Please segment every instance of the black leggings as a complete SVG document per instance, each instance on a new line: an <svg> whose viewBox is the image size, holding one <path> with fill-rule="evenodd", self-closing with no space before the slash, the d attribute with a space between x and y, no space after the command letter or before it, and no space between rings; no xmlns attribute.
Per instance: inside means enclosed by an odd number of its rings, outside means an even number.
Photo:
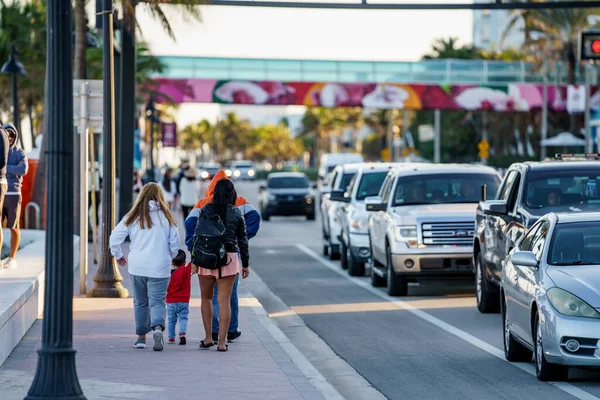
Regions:
<svg viewBox="0 0 600 400"><path fill-rule="evenodd" d="M193 208L193 206L185 206L183 205L181 206L184 219L185 220Z"/></svg>

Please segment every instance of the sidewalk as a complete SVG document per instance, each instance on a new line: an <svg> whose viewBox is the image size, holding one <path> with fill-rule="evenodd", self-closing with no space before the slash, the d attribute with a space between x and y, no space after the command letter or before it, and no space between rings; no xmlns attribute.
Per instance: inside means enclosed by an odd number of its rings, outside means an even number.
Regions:
<svg viewBox="0 0 600 400"><path fill-rule="evenodd" d="M193 277L187 345L166 344L163 352L154 352L150 347L142 351L134 348L133 299L90 299L78 296L74 300L74 344L79 378L88 399L175 399L179 400L194 399L315 399L332 398L310 385L316 378L305 376L301 363L289 357L291 343L282 343L281 333L269 319L259 302L240 283L240 328L243 332L241 338L231 344L227 353L220 353L215 350L200 350L197 345L204 336L200 311L200 301L197 281ZM41 320L38 320L0 369L0 399L5 400L22 399L26 394L36 369L37 353L41 340ZM126 269L121 269L124 286L131 289ZM90 259L90 282L96 270ZM151 335L147 335L148 344L152 342Z"/></svg>

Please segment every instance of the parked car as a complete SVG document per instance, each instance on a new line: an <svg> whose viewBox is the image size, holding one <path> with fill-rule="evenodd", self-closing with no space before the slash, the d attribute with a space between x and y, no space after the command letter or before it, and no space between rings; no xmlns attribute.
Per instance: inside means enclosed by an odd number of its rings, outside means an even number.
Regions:
<svg viewBox="0 0 600 400"><path fill-rule="evenodd" d="M204 180L212 180L216 173L223 168L221 164L217 163L204 163L199 167L200 177Z"/></svg>
<svg viewBox="0 0 600 400"><path fill-rule="evenodd" d="M320 195L322 195L331 189L323 185L326 182L329 175L338 165L353 163L360 163L364 162L362 155L354 153L328 153L322 155L319 162L318 181L321 191Z"/></svg>
<svg viewBox="0 0 600 400"><path fill-rule="evenodd" d="M344 203L331 200L329 192L322 197L320 204L321 219L323 236L323 256L329 256L332 260L340 258L340 245L341 225L338 210ZM345 191L356 172L360 164L344 164L335 168L328 178L327 184L332 190Z"/></svg>
<svg viewBox="0 0 600 400"><path fill-rule="evenodd" d="M364 200L368 197L377 195L389 171L397 164L387 163L369 163L367 164L360 164L354 177L346 190L342 189L331 192L331 200L342 203L338 210L338 215L341 225L340 241L341 245L340 256L342 269L347 269L351 276L361 276L365 274L365 264L371 256L368 232L368 214L365 207Z"/></svg>
<svg viewBox="0 0 600 400"><path fill-rule="evenodd" d="M256 176L256 169L254 164L250 161L232 161L230 168L231 174L231 178L235 180L255 180Z"/></svg>
<svg viewBox="0 0 600 400"><path fill-rule="evenodd" d="M480 313L500 312L500 298L498 294L501 280L503 263L507 255L526 231L541 217L550 212L587 212L600 210L600 198L597 181L600 176L600 162L589 160L572 160L562 159L553 161L516 163L510 167L494 199L480 203L477 209L477 226L473 246L477 300L477 305ZM495 190L487 190L492 195Z"/></svg>
<svg viewBox="0 0 600 400"><path fill-rule="evenodd" d="M500 184L500 178L497 172L489 167L469 165L413 164L409 167L397 168L389 172L378 196L365 199L366 211L372 211L368 226L372 253L371 282L373 286L387 286L388 294L395 296L407 296L409 282L443 278L447 279L468 277L473 275L472 244L475 225L475 210L480 199L481 185L486 185L492 191Z"/></svg>
<svg viewBox="0 0 600 400"><path fill-rule="evenodd" d="M600 333L600 213L555 214L551 213L538 220L507 258L502 272L501 287L501 306L503 321L505 358L510 361L530 361L533 352L537 377L543 381L559 381L567 379L569 367L600 367L600 359L597 355Z"/></svg>
<svg viewBox="0 0 600 400"><path fill-rule="evenodd" d="M270 173L267 178L266 185L261 185L259 195L259 205L263 221L269 221L271 216L305 216L309 220L315 220L315 194L308 178L304 173Z"/></svg>

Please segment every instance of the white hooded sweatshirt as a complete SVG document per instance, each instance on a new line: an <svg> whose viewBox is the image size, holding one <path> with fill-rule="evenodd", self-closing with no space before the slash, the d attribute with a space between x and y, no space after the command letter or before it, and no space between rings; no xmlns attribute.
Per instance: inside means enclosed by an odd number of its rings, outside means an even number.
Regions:
<svg viewBox="0 0 600 400"><path fill-rule="evenodd" d="M130 251L128 259L129 274L153 278L170 278L171 262L178 252L180 243L179 231L176 225L171 226L156 201L149 201L152 224L152 228L140 229L139 220L129 226L125 226L126 216L122 219L112 232L110 238L110 250L115 259L120 259L123 255L121 246L127 237L130 236Z"/></svg>

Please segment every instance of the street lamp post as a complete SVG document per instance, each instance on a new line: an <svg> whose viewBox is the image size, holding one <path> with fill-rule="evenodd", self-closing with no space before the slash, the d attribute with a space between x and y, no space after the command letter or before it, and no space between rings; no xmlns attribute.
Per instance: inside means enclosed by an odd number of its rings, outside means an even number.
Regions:
<svg viewBox="0 0 600 400"><path fill-rule="evenodd" d="M47 220L45 254L44 314L42 325L42 343L38 355L36 373L27 395L26 399L85 399L77 375L75 359L75 351L72 346L73 306L73 233L72 213L74 201L73 197L66 194L71 192L73 184L73 92L71 48L71 40L72 6L70 1L56 0L48 0L47 5L47 92L46 96L47 140Z"/></svg>
<svg viewBox="0 0 600 400"><path fill-rule="evenodd" d="M13 113L13 123L17 129L21 141L21 145L23 145L23 141L21 131L20 109L18 99L18 75L26 75L26 72L22 63L17 60L18 53L14 45L12 45L9 60L2 66L1 73L12 75L12 91Z"/></svg>
<svg viewBox="0 0 600 400"><path fill-rule="evenodd" d="M103 0L103 7L103 78L104 82L103 139L104 158L103 163L103 183L101 203L102 207L102 250L98 270L94 278L94 285L87 294L88 297L117 297L124 298L128 296L128 292L121 284L122 278L109 247L110 234L115 225L115 136L115 124L114 101L115 96L114 73L113 16L113 5L111 0Z"/></svg>
<svg viewBox="0 0 600 400"><path fill-rule="evenodd" d="M155 173L154 150L154 131L156 119L156 110L153 99L151 97L147 104L145 109L147 117L149 121L149 160L150 168L149 181L155 182L156 178Z"/></svg>

